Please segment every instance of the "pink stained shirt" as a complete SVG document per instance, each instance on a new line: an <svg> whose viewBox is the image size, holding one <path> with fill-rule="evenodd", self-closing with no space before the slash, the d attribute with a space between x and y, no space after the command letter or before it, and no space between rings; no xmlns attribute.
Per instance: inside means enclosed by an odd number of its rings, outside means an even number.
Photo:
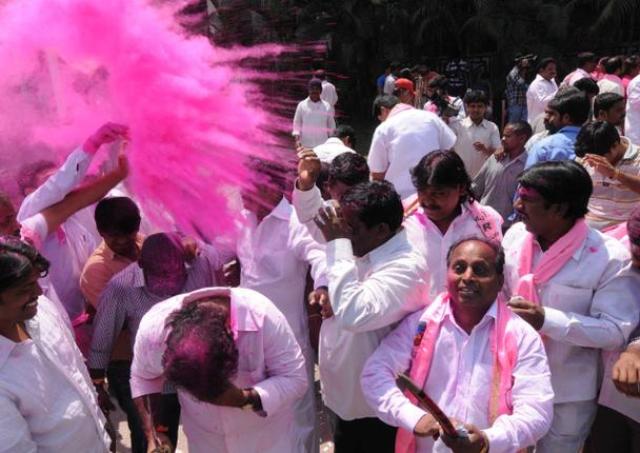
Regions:
<svg viewBox="0 0 640 453"><path fill-rule="evenodd" d="M295 402L301 398L307 388L308 382L301 350L286 320L270 300L255 291L235 287L231 292L231 323L239 353L238 373L233 383L240 388L252 387L259 393L266 416L262 417L251 411L202 403L185 391L177 389L182 410L181 415L190 453L277 453L293 451L297 437L293 420ZM221 293L222 288L206 288L171 298L154 306L142 319L136 338L131 373L131 388L133 398L148 394L161 393L163 386L163 374L162 357L165 350L168 333L164 328L167 318L182 307L183 303Z"/></svg>
<svg viewBox="0 0 640 453"><path fill-rule="evenodd" d="M492 425L489 420L489 401L491 392L493 355L490 349L491 328L496 319L497 308L494 303L469 335L457 325L449 307L447 307L435 347L429 375L423 388L449 417L475 425L486 433L492 453L513 452L527 446L534 445L550 428L553 411L553 399L548 362L540 336L527 323L512 315L512 330L517 340L518 358L513 371L514 384L511 396L513 414L499 416ZM424 310L409 316L393 331L388 335L367 362L362 374L361 384L368 402L375 410L379 418L389 424L412 431L419 420L426 412L411 403L395 384L395 375L409 368L414 341L419 322L430 315L431 306ZM417 452L446 452L451 451L441 442L428 438L417 438Z"/></svg>

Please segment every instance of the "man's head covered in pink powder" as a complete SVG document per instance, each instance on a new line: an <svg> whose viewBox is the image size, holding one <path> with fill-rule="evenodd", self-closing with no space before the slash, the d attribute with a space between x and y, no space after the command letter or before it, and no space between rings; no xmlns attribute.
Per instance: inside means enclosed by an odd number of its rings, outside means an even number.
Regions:
<svg viewBox="0 0 640 453"><path fill-rule="evenodd" d="M187 280L187 274L185 252L180 236L175 233L157 233L146 238L142 246L138 263L143 271L145 279L145 288L152 293L159 296L170 297L181 293Z"/></svg>
<svg viewBox="0 0 640 453"><path fill-rule="evenodd" d="M292 182L294 178L295 171L293 163L286 162L282 163L271 162L262 159L252 158L247 163L251 176L248 186L243 188L242 193L243 204L245 208L256 215L260 220L268 215L281 201L285 194L292 190Z"/></svg>
<svg viewBox="0 0 640 453"><path fill-rule="evenodd" d="M201 401L213 402L231 386L231 380L237 373L239 355L229 323L230 296L214 296L188 302L171 316L167 322L170 333L167 339L167 348L163 357L163 364L166 378L180 388L184 389Z"/></svg>

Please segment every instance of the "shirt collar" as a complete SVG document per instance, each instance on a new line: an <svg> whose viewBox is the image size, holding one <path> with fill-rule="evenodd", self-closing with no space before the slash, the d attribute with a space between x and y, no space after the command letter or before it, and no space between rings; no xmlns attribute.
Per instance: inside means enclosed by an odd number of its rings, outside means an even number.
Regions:
<svg viewBox="0 0 640 453"><path fill-rule="evenodd" d="M483 317L474 328L474 329L492 320L496 321L498 312L497 307L497 303L495 300ZM457 323L454 318L450 303L446 305L445 310L443 314L443 318L448 317L452 323L459 327Z"/></svg>
<svg viewBox="0 0 640 453"><path fill-rule="evenodd" d="M279 203L271 212L267 217L273 216L282 220L287 220L291 217L292 211L292 207L285 197L283 197Z"/></svg>
<svg viewBox="0 0 640 453"><path fill-rule="evenodd" d="M549 83L553 83L552 80L548 80L544 78L544 77L539 74L537 74L535 80L536 81L543 81Z"/></svg>
<svg viewBox="0 0 640 453"><path fill-rule="evenodd" d="M556 133L560 134L569 135L577 135L581 128L580 126L568 125L563 127Z"/></svg>
<svg viewBox="0 0 640 453"><path fill-rule="evenodd" d="M487 121L488 120L484 119L478 124L477 124L471 120L471 118L467 116L463 120L464 123L465 121L465 125L473 127L479 127L486 128L487 126Z"/></svg>
<svg viewBox="0 0 640 453"><path fill-rule="evenodd" d="M337 144L345 146L343 141L340 138L336 137L331 137L324 143L327 144Z"/></svg>
<svg viewBox="0 0 640 453"><path fill-rule="evenodd" d="M402 244L407 243L407 237L406 232L403 227L402 229L387 241L373 250L369 252L366 256L372 263L381 262L387 261L389 256L397 250L401 248Z"/></svg>
<svg viewBox="0 0 640 453"><path fill-rule="evenodd" d="M622 159L623 160L633 160L637 158L639 151L638 147L634 144L627 138L625 137L620 137L625 140L628 145L628 146Z"/></svg>

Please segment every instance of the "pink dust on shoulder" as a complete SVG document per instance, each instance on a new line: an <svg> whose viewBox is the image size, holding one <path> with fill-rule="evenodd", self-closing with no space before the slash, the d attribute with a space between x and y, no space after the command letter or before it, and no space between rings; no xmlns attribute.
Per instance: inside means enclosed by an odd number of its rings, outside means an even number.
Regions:
<svg viewBox="0 0 640 453"><path fill-rule="evenodd" d="M269 98L260 90L256 80L273 80L278 74L258 71L241 63L247 59L274 59L290 50L280 45L222 48L214 46L206 37L187 35L178 24L175 5L151 0L0 0L0 100L0 164L4 170L0 176L3 180L15 178L21 164L46 157L60 161L102 124L111 121L129 125L131 140L126 150L132 170L126 185L153 224L164 230L175 228L210 239L234 231L241 190L250 188L250 172L244 164L248 157L277 162L296 157L288 142L281 139L290 132L290 120L276 114L278 100ZM113 154L101 149L98 159L113 159Z"/></svg>

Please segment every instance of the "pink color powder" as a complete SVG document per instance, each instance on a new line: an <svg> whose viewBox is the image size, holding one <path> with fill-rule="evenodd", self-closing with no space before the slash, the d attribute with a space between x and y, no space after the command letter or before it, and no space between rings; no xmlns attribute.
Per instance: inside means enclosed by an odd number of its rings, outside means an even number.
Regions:
<svg viewBox="0 0 640 453"><path fill-rule="evenodd" d="M241 59L275 57L287 49L274 45L226 49L216 48L204 37L187 37L180 29L174 16L176 8L145 0L56 0L0 1L0 59L3 63L0 84L3 107L0 113L0 162L11 175L18 163L41 157L61 159L105 121L121 122L130 126L131 140L127 152L132 169L128 182L136 199L154 223L164 229L178 228L188 234L202 233L208 238L233 231L234 208L230 205L227 187L246 187L248 172L242 164L248 155L276 161L293 151L280 147L276 135L290 132L290 122L270 113L268 102L251 80L272 78L274 74L260 74L240 66ZM33 149L45 149L53 155L44 156Z"/></svg>

